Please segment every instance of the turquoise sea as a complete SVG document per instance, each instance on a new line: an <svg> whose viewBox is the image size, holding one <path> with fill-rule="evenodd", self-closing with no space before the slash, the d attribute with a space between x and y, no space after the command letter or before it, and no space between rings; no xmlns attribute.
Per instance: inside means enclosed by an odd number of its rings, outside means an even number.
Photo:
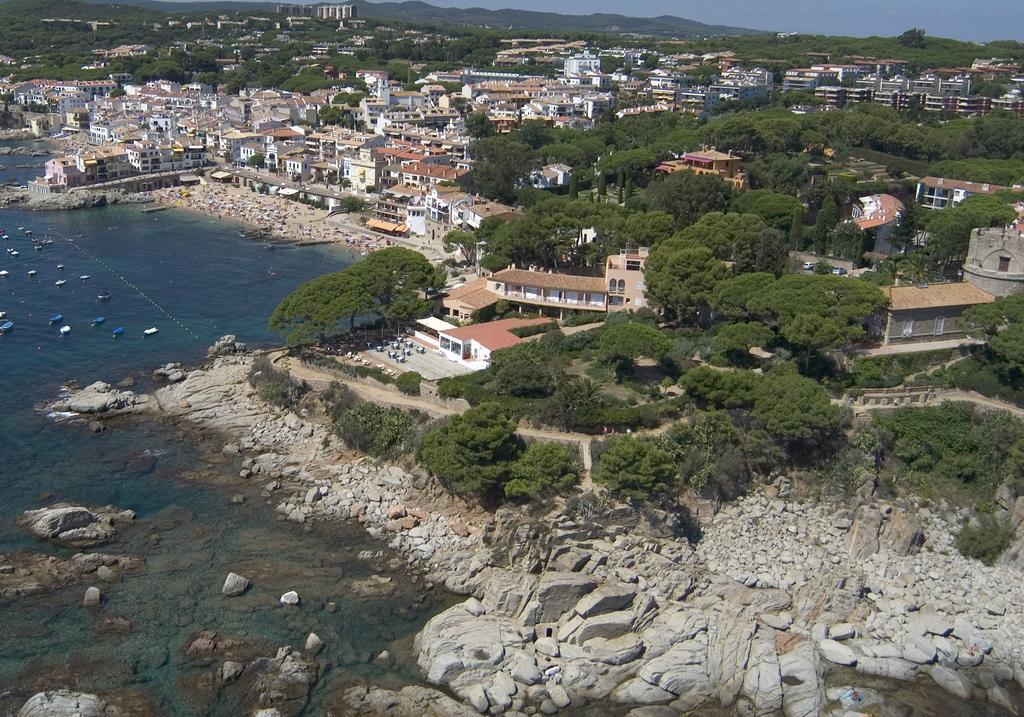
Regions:
<svg viewBox="0 0 1024 717"><path fill-rule="evenodd" d="M384 548L356 525L309 532L280 520L253 489L242 506L231 503L232 494L246 491L225 481L239 466L205 460L196 446L168 427L142 423L93 434L80 424L55 421L37 406L56 398L64 382L137 378L143 388L152 369L170 361L199 362L212 342L228 332L257 345L275 341L266 328L266 317L282 297L307 278L348 265L353 257L336 248L278 246L272 251L242 237L237 226L178 211L144 214L139 206L52 213L0 210L0 225L11 238L0 242L0 268L10 273L0 280L0 308L16 326L0 343L0 554L30 550L68 557L74 553L34 539L14 522L22 511L60 501L96 506L110 504L137 511L138 521L115 543L97 550L140 555L146 562L143 572L101 587L109 601L96 613L80 607L85 584L0 605L0 715L39 689L61 686L87 691L143 693L164 714L239 715L241 694L227 690L214 696L193 685L209 669L190 665L181 652L189 637L204 628L258 643L271 657L280 645L302 646L309 631L315 631L329 646L322 659L328 673L319 681L307 714L317 714L331 691L359 676L398 683L415 678L414 669L401 661L387 673L371 665L368 659L385 648L400 654L425 619L447 601L396 575L397 592L388 599L363 600L350 597L345 581L374 573L391 574L386 565L357 560L359 550ZM255 586L245 596L227 601L218 591L230 570L252 577ZM27 179L39 170L14 170L14 163L41 162L40 158L0 157L0 180ZM286 613L277 598L289 589L299 590L304 606ZM30 240L44 238L54 241L37 252ZM112 294L102 305L95 299L102 288ZM107 322L93 329L89 322L102 313ZM70 335L59 339L58 326L71 325ZM51 327L47 318L59 312L64 320ZM328 600L338 603L336 613L323 609ZM120 340L111 336L116 326L126 329ZM143 329L158 327L156 336L144 337Z"/></svg>

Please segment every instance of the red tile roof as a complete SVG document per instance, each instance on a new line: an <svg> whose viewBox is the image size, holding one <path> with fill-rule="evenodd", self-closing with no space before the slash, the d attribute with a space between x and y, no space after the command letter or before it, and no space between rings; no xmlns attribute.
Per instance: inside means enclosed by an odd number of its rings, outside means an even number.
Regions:
<svg viewBox="0 0 1024 717"><path fill-rule="evenodd" d="M443 335L463 341L471 340L492 351L517 345L523 340L510 331L513 329L549 323L553 320L546 318L524 319L512 318L461 327L441 332Z"/></svg>

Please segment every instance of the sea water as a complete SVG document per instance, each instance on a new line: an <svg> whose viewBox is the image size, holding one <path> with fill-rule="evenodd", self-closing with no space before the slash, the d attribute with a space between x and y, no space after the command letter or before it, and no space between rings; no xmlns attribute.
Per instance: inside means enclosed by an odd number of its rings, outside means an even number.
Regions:
<svg viewBox="0 0 1024 717"><path fill-rule="evenodd" d="M23 550L68 557L74 553L35 539L14 522L20 512L60 501L95 506L109 504L137 511L138 519L116 543L96 550L139 555L146 568L109 585L92 580L108 598L100 612L80 606L86 583L0 604L0 713L37 690L61 686L86 691L140 691L168 714L237 714L239 695L210 696L190 685L209 668L194 667L181 653L190 638L203 628L260 644L271 657L281 644L300 648L311 630L329 645L321 660L328 671L318 684L308 714L317 714L332 688L359 677L398 684L415 678L415 668L406 661L387 671L373 666L369 658L385 649L408 655L407 644L426 618L450 599L439 593L414 606L423 589L395 573L396 594L384 599L361 599L351 594L347 581L376 572L388 574L386 566L357 559L359 550L385 548L356 525L309 530L281 521L254 491L242 506L230 500L239 489L227 479L239 466L206 461L198 447L166 426L136 422L97 434L40 410L39 403L55 400L65 382L142 378L169 361L198 362L212 342L228 332L256 345L275 341L265 324L275 304L297 285L318 274L347 266L354 258L338 248L279 246L272 250L242 237L238 226L179 211L145 213L137 205L52 213L0 210L0 225L11 238L0 242L0 268L11 273L0 281L0 307L17 326L0 340L0 554ZM229 570L251 577L255 585L245 596L228 600L219 591ZM304 598L301 609L285 611L277 597L294 588ZM30 239L53 239L53 243L36 252ZM8 166L32 158L0 157ZM109 302L96 301L101 289L111 292ZM98 314L107 317L101 327L89 325ZM54 326L47 319L59 312L65 318ZM72 327L65 339L59 336L59 325ZM117 325L126 330L119 340L111 335ZM328 600L337 603L336 613L323 609ZM142 332L151 326L160 329L153 337ZM0 165L0 178L15 175ZM10 246L20 251L14 259L5 251Z"/></svg>

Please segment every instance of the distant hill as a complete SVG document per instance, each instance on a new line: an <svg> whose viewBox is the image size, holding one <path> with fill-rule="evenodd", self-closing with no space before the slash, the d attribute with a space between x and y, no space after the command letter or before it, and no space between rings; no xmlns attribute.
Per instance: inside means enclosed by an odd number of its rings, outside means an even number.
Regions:
<svg viewBox="0 0 1024 717"><path fill-rule="evenodd" d="M408 0L401 2L369 2L365 0L354 0L360 17L370 19L389 19L414 24L473 26L498 29L561 32L579 32L688 37L761 34L765 31L719 25L711 25L679 17L666 15L650 18L631 17L615 14L568 15L552 12L540 12L511 9L491 10L483 8L443 8L416 0ZM167 12L180 12L228 11L243 12L248 10L264 12L275 7L274 2L251 2L224 0L211 0L195 2L173 2L166 0L122 0L116 4L136 6ZM85 0L91 4L113 4L106 0Z"/></svg>

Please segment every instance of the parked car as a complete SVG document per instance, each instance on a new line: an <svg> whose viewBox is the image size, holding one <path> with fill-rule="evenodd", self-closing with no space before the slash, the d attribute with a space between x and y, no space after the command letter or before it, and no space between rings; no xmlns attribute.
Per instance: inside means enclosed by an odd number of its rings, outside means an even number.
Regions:
<svg viewBox="0 0 1024 717"><path fill-rule="evenodd" d="M845 268L841 267L833 267L831 274L838 276L844 276L848 274L848 272Z"/></svg>
<svg viewBox="0 0 1024 717"><path fill-rule="evenodd" d="M805 261L802 266L804 271L813 271L816 262L810 261Z"/></svg>

